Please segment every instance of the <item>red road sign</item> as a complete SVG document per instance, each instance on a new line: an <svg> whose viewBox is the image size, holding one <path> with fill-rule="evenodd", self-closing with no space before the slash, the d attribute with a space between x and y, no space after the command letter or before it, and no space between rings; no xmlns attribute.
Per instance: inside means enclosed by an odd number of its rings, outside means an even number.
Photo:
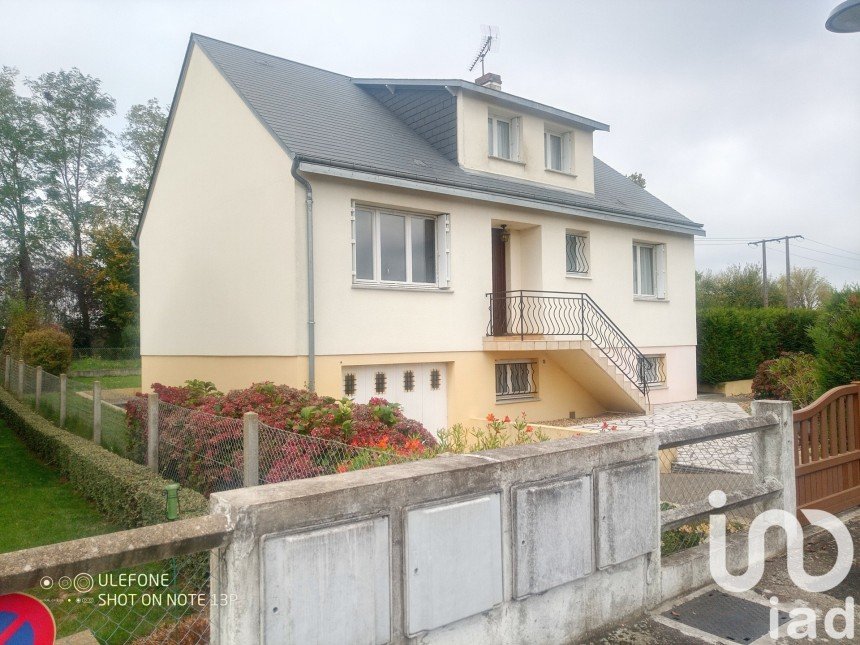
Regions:
<svg viewBox="0 0 860 645"><path fill-rule="evenodd" d="M39 600L26 594L18 593L0 595L0 645L52 645L55 639L56 627L53 616L47 606Z"/></svg>

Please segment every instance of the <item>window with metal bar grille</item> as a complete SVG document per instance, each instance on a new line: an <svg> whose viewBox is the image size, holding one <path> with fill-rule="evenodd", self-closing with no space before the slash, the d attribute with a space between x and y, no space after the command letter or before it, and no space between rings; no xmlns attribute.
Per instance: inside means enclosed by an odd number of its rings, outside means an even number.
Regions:
<svg viewBox="0 0 860 645"><path fill-rule="evenodd" d="M585 275L589 274L588 249L588 239L587 235L567 232L566 237L566 271L568 274Z"/></svg>
<svg viewBox="0 0 860 645"><path fill-rule="evenodd" d="M642 357L640 369L644 382L650 385L662 385L666 383L665 355L651 355Z"/></svg>
<svg viewBox="0 0 860 645"><path fill-rule="evenodd" d="M537 388L535 374L536 363L532 361L498 362L495 367L496 395L497 400L517 399L533 397L537 394Z"/></svg>

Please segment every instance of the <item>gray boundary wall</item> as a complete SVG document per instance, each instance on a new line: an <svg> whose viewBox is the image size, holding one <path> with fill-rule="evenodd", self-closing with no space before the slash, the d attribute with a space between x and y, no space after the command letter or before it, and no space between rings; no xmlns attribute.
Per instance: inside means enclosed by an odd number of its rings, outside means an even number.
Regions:
<svg viewBox="0 0 860 645"><path fill-rule="evenodd" d="M681 443L720 438L728 433L751 433L761 461L757 475L758 483L769 485L775 492L749 501L756 513L772 509L781 509L793 516L797 514L792 404L787 401L752 401L752 416L746 419L727 421L681 429L671 434L687 439ZM704 543L661 559L661 599L667 601L713 583L710 568L710 543ZM727 536L724 557L729 573L739 574L747 570L749 565L747 531ZM785 552L786 534L780 530L769 530L765 536L765 560Z"/></svg>
<svg viewBox="0 0 860 645"><path fill-rule="evenodd" d="M480 643L563 642L640 613L660 600L660 569L657 440L653 434L609 433L502 449L478 455L458 455L337 475L214 494L210 498L212 512L226 514L234 531L232 542L212 555L217 592L238 595L238 601L212 609L212 639L214 643L353 642L384 643Z"/></svg>

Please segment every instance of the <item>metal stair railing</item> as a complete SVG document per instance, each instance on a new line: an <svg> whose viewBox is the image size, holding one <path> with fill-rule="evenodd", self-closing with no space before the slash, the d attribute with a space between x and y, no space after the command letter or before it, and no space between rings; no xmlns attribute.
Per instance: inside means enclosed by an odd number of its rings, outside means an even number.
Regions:
<svg viewBox="0 0 860 645"><path fill-rule="evenodd" d="M613 365L646 397L648 393L645 358L641 352L588 294L576 292L561 292L526 290L513 290L502 292L488 293L490 316L486 334L491 337L518 336L523 340L527 336L576 336L590 340Z"/></svg>

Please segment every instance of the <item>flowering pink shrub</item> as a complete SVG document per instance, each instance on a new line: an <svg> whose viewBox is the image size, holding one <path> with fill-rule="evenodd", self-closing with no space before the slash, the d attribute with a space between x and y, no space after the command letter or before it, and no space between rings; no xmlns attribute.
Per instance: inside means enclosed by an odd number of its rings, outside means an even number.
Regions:
<svg viewBox="0 0 860 645"><path fill-rule="evenodd" d="M241 417L245 412L256 411L262 424L260 442L260 471L262 479L268 483L381 465L401 457L419 456L436 447L437 441L420 423L405 417L399 407L380 398L373 398L366 405L320 396L312 392L266 382L223 394L214 390L214 386L195 381L184 387L153 385L161 401L177 407L161 406L159 422L159 465L165 474L206 494L238 486L243 466ZM128 401L129 452L141 462L145 453L147 426L147 402L142 395Z"/></svg>

